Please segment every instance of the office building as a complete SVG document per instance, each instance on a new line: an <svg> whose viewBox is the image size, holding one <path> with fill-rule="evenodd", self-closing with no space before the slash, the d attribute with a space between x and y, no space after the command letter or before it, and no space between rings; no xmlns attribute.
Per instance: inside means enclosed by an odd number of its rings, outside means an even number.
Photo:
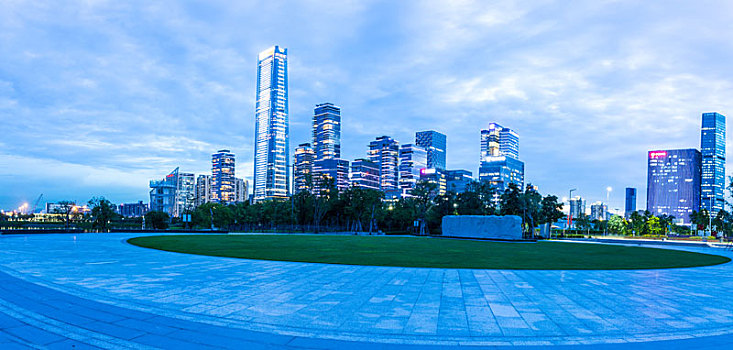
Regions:
<svg viewBox="0 0 733 350"><path fill-rule="evenodd" d="M443 171L437 169L427 168L423 168L420 173L420 181L424 181L429 183L433 183L437 185L435 195L444 195L447 190L447 181L446 176Z"/></svg>
<svg viewBox="0 0 733 350"><path fill-rule="evenodd" d="M312 191L313 187L313 180L312 176L313 164L315 157L314 151L310 143L302 143L295 150L294 158L295 158L293 170L294 182L294 192L296 193L304 191Z"/></svg>
<svg viewBox="0 0 733 350"><path fill-rule="evenodd" d="M142 202L144 201L140 201L136 203L126 203L118 205L118 212L121 216L126 217L140 217L145 215L149 210L148 204Z"/></svg>
<svg viewBox="0 0 733 350"><path fill-rule="evenodd" d="M452 191L456 193L460 193L465 192L468 186L474 181L472 176L472 172L465 170L447 170L443 172L446 178L446 184L447 190Z"/></svg>
<svg viewBox="0 0 733 350"><path fill-rule="evenodd" d="M420 179L421 170L428 168L427 161L427 150L421 147L411 144L405 144L400 147L399 154L399 185L402 196L409 196L417 183Z"/></svg>
<svg viewBox="0 0 733 350"><path fill-rule="evenodd" d="M314 161L313 166L313 184L316 195L327 189L331 182L339 192L345 191L349 186L349 162L346 160L338 158L330 158L332 159L318 160Z"/></svg>
<svg viewBox="0 0 733 350"><path fill-rule="evenodd" d="M231 203L235 201L235 155L228 150L224 149L225 150L220 150L212 155L211 200L214 202L225 204Z"/></svg>
<svg viewBox="0 0 733 350"><path fill-rule="evenodd" d="M255 141L253 194L255 201L288 197L290 180L288 98L287 49L275 46L259 53L258 59L255 122Z"/></svg>
<svg viewBox="0 0 733 350"><path fill-rule="evenodd" d="M191 173L180 173L178 167L162 180L154 180L150 181L150 211L161 211L167 213L172 217L177 217L193 209L195 202L196 195L195 188L195 176Z"/></svg>
<svg viewBox="0 0 733 350"><path fill-rule="evenodd" d="M335 158L340 158L341 154L340 147L341 123L341 108L330 103L317 104L314 110L313 125L313 150L315 154L315 160L323 160Z"/></svg>
<svg viewBox="0 0 733 350"><path fill-rule="evenodd" d="M415 144L423 148L427 151L427 167L440 170L446 170L446 148L447 144L446 135L432 130L430 131L425 131L417 132Z"/></svg>
<svg viewBox="0 0 733 350"><path fill-rule="evenodd" d="M380 184L379 179L380 169L378 164L366 159L356 159L351 164L351 182L353 187L359 187L380 190Z"/></svg>
<svg viewBox="0 0 733 350"><path fill-rule="evenodd" d="M637 210L636 208L637 194L637 189L628 187L625 190L625 204L624 217L629 218L631 214Z"/></svg>
<svg viewBox="0 0 733 350"><path fill-rule="evenodd" d="M207 203L212 202L212 194L211 181L212 177L209 175L199 175L196 180L195 201L195 206L199 206Z"/></svg>
<svg viewBox="0 0 733 350"><path fill-rule="evenodd" d="M712 212L712 215L717 215L717 212L724 208L725 201L724 197L725 193L726 177L725 173L726 151L726 119L724 115L713 112L713 113L702 113L701 144L702 167L701 172L701 196L700 207Z"/></svg>
<svg viewBox="0 0 733 350"><path fill-rule="evenodd" d="M388 136L381 136L369 144L368 159L378 165L380 172L379 189L386 193L389 192L390 196L399 195L399 188L398 184L399 172L398 166L399 154L399 143Z"/></svg>
<svg viewBox="0 0 733 350"><path fill-rule="evenodd" d="M510 129L494 123L490 123L488 129L481 130L481 161L489 161L489 158L498 157L509 157L519 161L519 137L517 133Z"/></svg>
<svg viewBox="0 0 733 350"><path fill-rule="evenodd" d="M695 149L678 149L674 150L657 150L648 152L647 203L647 210L655 216L659 216L664 214L674 216L676 224L689 225L690 221L689 215L694 211L700 210L701 172L701 153Z"/></svg>

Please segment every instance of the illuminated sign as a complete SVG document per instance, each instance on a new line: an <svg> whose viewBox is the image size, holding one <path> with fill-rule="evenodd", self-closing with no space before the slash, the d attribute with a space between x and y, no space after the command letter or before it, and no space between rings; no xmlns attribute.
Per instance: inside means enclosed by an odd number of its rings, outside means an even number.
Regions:
<svg viewBox="0 0 733 350"><path fill-rule="evenodd" d="M650 151L649 154L649 158L651 159L662 158L667 157L667 152L665 151Z"/></svg>
<svg viewBox="0 0 733 350"><path fill-rule="evenodd" d="M428 175L433 174L437 171L435 169L429 168L423 168L420 170L420 174L423 175Z"/></svg>

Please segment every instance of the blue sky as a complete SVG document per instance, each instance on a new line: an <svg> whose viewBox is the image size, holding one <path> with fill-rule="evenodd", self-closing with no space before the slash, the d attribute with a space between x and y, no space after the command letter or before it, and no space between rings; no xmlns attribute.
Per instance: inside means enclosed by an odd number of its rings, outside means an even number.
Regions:
<svg viewBox="0 0 733 350"><path fill-rule="evenodd" d="M237 156L237 175L251 180L254 126L254 107L257 52L275 44L289 48L291 147L309 140L313 105L327 101L342 106L342 153L347 160L365 156L367 142L379 135L390 135L402 143L414 143L414 131L435 129L448 135L448 167L478 171L479 131L493 121L514 129L520 134L520 158L526 162L526 180L540 187L541 192L564 196L570 187L590 201L605 200L607 186L612 186L611 208L622 208L624 186L639 187L639 208L645 207L646 151L654 149L700 147L700 113L714 110L733 117L733 3L726 1L592 1L286 1L236 2L120 1L48 2L0 1L0 208L11 209L42 194L47 200L85 200L100 194L117 203L148 199L148 180L160 178L177 166L187 172L210 173L210 154L220 148L230 148Z"/></svg>

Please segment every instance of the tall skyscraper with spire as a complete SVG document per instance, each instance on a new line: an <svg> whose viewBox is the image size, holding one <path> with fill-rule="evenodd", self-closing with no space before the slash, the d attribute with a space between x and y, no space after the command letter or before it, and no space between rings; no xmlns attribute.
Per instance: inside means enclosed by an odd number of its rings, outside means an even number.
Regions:
<svg viewBox="0 0 733 350"><path fill-rule="evenodd" d="M700 207L712 212L712 215L717 215L718 211L724 208L725 176L726 143L725 116L720 113L702 113L701 144L702 163L701 180L701 194Z"/></svg>
<svg viewBox="0 0 733 350"><path fill-rule="evenodd" d="M287 58L287 49L278 46L274 46L261 52L258 57L255 126L255 141L253 195L255 201L270 199L285 198L290 195L289 148L288 91Z"/></svg>

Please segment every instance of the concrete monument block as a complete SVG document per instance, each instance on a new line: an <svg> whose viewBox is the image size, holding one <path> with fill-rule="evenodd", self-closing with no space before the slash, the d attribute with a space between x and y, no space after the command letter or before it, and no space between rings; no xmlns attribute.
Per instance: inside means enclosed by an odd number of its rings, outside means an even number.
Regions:
<svg viewBox="0 0 733 350"><path fill-rule="evenodd" d="M508 240L522 240L521 218L515 215L499 216L465 215L456 216L452 215L442 217L442 235L448 237Z"/></svg>

